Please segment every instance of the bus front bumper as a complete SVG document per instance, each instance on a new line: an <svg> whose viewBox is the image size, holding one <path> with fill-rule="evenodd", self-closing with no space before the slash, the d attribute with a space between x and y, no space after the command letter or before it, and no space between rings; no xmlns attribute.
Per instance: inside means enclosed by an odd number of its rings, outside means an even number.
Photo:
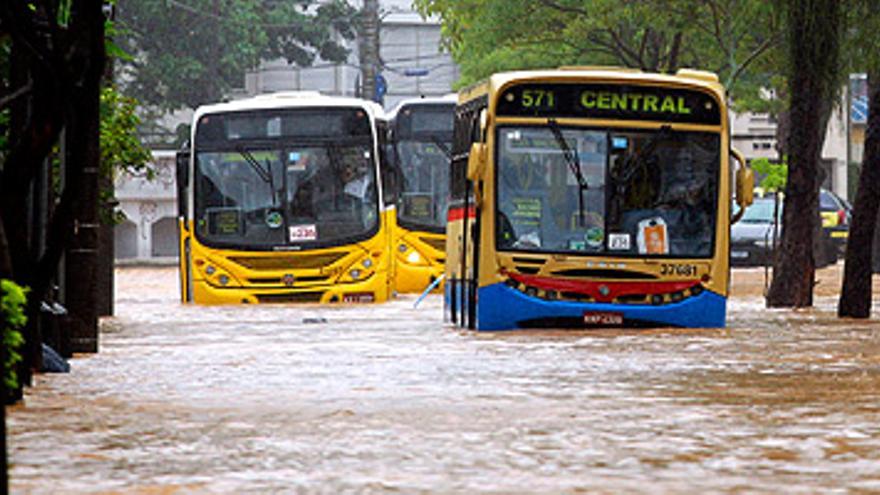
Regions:
<svg viewBox="0 0 880 495"><path fill-rule="evenodd" d="M421 266L413 265L398 261L395 277L395 290L400 293L421 293L434 281L442 276L445 268L441 265ZM438 286L442 291L442 281Z"/></svg>
<svg viewBox="0 0 880 495"><path fill-rule="evenodd" d="M720 328L725 326L726 314L726 298L707 290L678 302L658 305L634 304L587 303L564 301L551 301L528 295L518 290L499 283L478 289L477 330L506 330L522 328L588 328L594 325L587 321L594 316L622 317L622 326L641 327L663 327L667 326L701 328Z"/></svg>
<svg viewBox="0 0 880 495"><path fill-rule="evenodd" d="M364 281L329 285L311 286L287 289L252 287L218 287L201 280L193 280L193 301L198 304L215 305L233 304L298 303L370 303L387 301L389 294L387 279L384 273L379 272Z"/></svg>

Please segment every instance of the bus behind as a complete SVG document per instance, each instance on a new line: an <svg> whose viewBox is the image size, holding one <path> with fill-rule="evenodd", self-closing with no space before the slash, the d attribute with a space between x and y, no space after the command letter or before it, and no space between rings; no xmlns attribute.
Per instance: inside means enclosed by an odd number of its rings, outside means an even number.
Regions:
<svg viewBox="0 0 880 495"><path fill-rule="evenodd" d="M445 258L445 236L454 108L456 101L455 94L444 97L412 99L401 102L389 115L389 157L393 167L397 194L396 224L393 233L392 247L395 252L395 290L402 293L422 292L443 275ZM436 285L442 288L442 282Z"/></svg>

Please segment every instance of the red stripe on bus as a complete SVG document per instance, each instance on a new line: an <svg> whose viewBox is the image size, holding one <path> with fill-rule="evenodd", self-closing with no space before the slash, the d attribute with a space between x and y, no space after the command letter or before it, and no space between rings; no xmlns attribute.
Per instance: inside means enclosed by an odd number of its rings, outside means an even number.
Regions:
<svg viewBox="0 0 880 495"><path fill-rule="evenodd" d="M571 292L589 296L599 302L610 302L617 297L633 295L646 295L665 294L677 292L699 285L699 280L695 280L660 282L603 282L573 280L512 273L507 273L510 278L520 283L543 290L552 290L560 292ZM607 291L606 295L601 293Z"/></svg>
<svg viewBox="0 0 880 495"><path fill-rule="evenodd" d="M452 207L448 209L447 217L447 221L449 222L461 220L465 218L465 207ZM476 218L475 208L471 207L468 207L468 218Z"/></svg>

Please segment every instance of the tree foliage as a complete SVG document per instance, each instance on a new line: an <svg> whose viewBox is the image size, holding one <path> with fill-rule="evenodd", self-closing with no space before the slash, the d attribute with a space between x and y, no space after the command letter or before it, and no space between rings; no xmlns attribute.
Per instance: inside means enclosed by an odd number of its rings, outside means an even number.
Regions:
<svg viewBox="0 0 880 495"><path fill-rule="evenodd" d="M352 39L355 34L356 11L344 0L320 2L313 0L282 1L274 0L139 0L122 4L118 17L121 27L120 46L134 57L122 64L124 91L142 102L167 111L218 101L227 95L231 88L242 87L245 72L257 67L261 60L281 57L300 66L309 66L318 58L334 62L344 61L349 54L337 39Z"/></svg>
<svg viewBox="0 0 880 495"><path fill-rule="evenodd" d="M753 92L770 76L755 77L745 70L781 41L779 16L767 3L759 0L594 0L587 2L580 0L415 0L415 5L423 15L438 15L442 20L446 45L462 68L462 84L468 84L497 71L566 65L617 65L651 71L672 72L682 67L706 69L719 73L727 88Z"/></svg>
<svg viewBox="0 0 880 495"><path fill-rule="evenodd" d="M769 159L763 158L759 158L752 161L750 165L753 170L761 176L760 187L767 192L779 192L783 191L787 181L788 171L787 163L772 163Z"/></svg>
<svg viewBox="0 0 880 495"><path fill-rule="evenodd" d="M4 348L3 376L4 392L17 389L19 384L16 368L22 357L19 351L24 342L21 331L27 321L25 311L27 290L10 280L0 278L0 322L2 322L2 344ZM6 403L6 393L4 393L3 402L0 407Z"/></svg>
<svg viewBox="0 0 880 495"><path fill-rule="evenodd" d="M153 173L148 167L151 157L150 151L143 146L137 134L137 128L140 123L140 119L137 114L138 102L133 98L121 95L114 86L109 86L102 89L100 103L101 119L100 126L101 160L101 172L104 177L112 178L118 169L130 172L144 172L150 177Z"/></svg>

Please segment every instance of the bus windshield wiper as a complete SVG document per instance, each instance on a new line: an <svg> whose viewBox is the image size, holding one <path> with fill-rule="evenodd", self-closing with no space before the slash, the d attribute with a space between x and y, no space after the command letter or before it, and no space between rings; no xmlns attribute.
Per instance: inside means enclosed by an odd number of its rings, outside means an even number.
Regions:
<svg viewBox="0 0 880 495"><path fill-rule="evenodd" d="M265 171L260 164L253 156L250 151L241 146L236 146L236 150L244 157L247 162L257 174L259 178L269 185L272 197L272 206L277 208L278 204L276 196L276 190L274 186L274 180L271 171L271 164L267 158L266 163L266 167Z"/></svg>
<svg viewBox="0 0 880 495"><path fill-rule="evenodd" d="M431 134L430 137L431 141L436 145L447 158L450 161L452 161L452 153L450 148L435 134Z"/></svg>
<svg viewBox="0 0 880 495"><path fill-rule="evenodd" d="M548 119L547 123L549 128L553 134L558 146L559 147L572 174L577 180L579 192L578 197L579 208L578 212L579 226L583 227L585 223L584 193L589 187L587 182L581 170L581 166L577 149L573 150L569 147L557 122L555 119Z"/></svg>

